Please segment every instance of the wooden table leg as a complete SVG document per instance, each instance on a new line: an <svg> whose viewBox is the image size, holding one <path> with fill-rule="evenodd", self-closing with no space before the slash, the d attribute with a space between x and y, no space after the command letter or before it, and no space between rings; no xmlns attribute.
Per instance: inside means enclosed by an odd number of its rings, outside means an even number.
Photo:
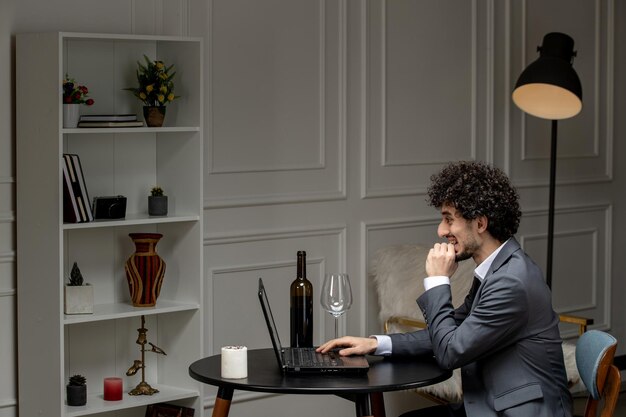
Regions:
<svg viewBox="0 0 626 417"><path fill-rule="evenodd" d="M371 400L371 405L373 416L378 417L386 417L384 401L384 397L382 392L375 392L370 394Z"/></svg>
<svg viewBox="0 0 626 417"><path fill-rule="evenodd" d="M369 394L357 394L355 400L356 417L373 417L371 406L371 399Z"/></svg>
<svg viewBox="0 0 626 417"><path fill-rule="evenodd" d="M219 387L213 410L212 417L228 417L230 407L233 395L234 390L231 388Z"/></svg>

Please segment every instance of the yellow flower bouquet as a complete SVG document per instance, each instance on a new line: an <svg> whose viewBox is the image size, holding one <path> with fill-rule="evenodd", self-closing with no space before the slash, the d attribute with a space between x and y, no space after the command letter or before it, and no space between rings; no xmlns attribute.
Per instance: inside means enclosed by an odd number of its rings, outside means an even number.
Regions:
<svg viewBox="0 0 626 417"><path fill-rule="evenodd" d="M136 74L139 87L135 88L126 88L124 89L130 91L147 106L164 106L175 99L179 97L174 95L174 86L173 79L176 73L172 71L175 65L166 66L163 61L157 60L151 60L144 54L145 65L138 61L138 68Z"/></svg>

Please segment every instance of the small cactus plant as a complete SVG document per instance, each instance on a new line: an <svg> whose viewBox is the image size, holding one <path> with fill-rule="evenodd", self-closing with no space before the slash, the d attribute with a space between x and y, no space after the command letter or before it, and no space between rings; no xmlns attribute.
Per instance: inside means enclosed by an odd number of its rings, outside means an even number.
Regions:
<svg viewBox="0 0 626 417"><path fill-rule="evenodd" d="M86 378L79 374L78 374L71 376L69 379L69 385L72 386L82 386L86 385Z"/></svg>
<svg viewBox="0 0 626 417"><path fill-rule="evenodd" d="M66 386L67 400L67 406L84 406L87 401L87 395L86 378L81 375L77 374L70 377L68 385Z"/></svg>
<svg viewBox="0 0 626 417"><path fill-rule="evenodd" d="M154 186L151 190L151 194L148 198L148 214L151 216L163 216L167 215L168 210L167 203L168 197L164 193L163 189L159 186Z"/></svg>
<svg viewBox="0 0 626 417"><path fill-rule="evenodd" d="M151 190L151 195L154 196L163 196L164 194L164 193L163 189L159 186L154 186Z"/></svg>
<svg viewBox="0 0 626 417"><path fill-rule="evenodd" d="M83 284L83 278L79 268L78 267L76 262L74 262L73 266L70 273L69 282L68 286L82 286Z"/></svg>

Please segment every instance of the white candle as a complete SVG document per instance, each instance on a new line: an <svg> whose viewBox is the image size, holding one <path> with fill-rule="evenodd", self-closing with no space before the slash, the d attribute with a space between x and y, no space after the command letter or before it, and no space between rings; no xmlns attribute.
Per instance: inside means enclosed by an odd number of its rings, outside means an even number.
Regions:
<svg viewBox="0 0 626 417"><path fill-rule="evenodd" d="M222 378L231 379L236 379L247 378L247 347L243 346L226 346L221 348L221 374Z"/></svg>

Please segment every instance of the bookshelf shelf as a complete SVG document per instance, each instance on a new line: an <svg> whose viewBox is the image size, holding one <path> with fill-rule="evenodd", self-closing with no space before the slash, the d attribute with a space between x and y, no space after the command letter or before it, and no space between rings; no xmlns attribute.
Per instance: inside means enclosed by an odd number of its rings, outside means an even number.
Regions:
<svg viewBox="0 0 626 417"><path fill-rule="evenodd" d="M104 228L139 225L152 225L183 222L196 222L200 220L200 216L197 214L179 214L175 213L162 217L149 216L143 213L139 214L135 213L130 213L123 219L114 220L98 219L91 222L79 223L62 223L63 230L83 229Z"/></svg>
<svg viewBox="0 0 626 417"><path fill-rule="evenodd" d="M131 396L126 393L121 401L104 401L102 394L88 395L87 406L82 407L75 407L65 406L65 415L69 417L89 415L132 408L142 407L155 402L153 396ZM169 386L156 384L150 384L159 390L159 394L155 394L158 398L159 402L166 402L184 399L193 399L199 397L199 391L187 390Z"/></svg>
<svg viewBox="0 0 626 417"><path fill-rule="evenodd" d="M128 133L166 133L189 132L199 132L200 128L196 126L191 126L187 127L139 127L117 128L63 128L61 133L71 135L82 134L80 135L91 134L105 134Z"/></svg>
<svg viewBox="0 0 626 417"><path fill-rule="evenodd" d="M117 303L95 304L93 314L64 315L64 324L69 325L81 323L86 323L105 320L112 320L133 317L145 316L185 311L196 310L200 307L198 303L186 303L159 299L157 306L153 307L134 307L127 303Z"/></svg>
<svg viewBox="0 0 626 417"><path fill-rule="evenodd" d="M17 245L20 256L18 260L18 404L21 415L51 415L63 417L100 414L144 417L147 404L169 401L195 409L196 416L203 414L202 385L188 376L188 365L203 355L203 236L202 39L181 37L54 32L18 34L16 38L17 181ZM62 81L66 73L87 87L95 104L81 107L83 114L102 115L136 114L141 121L142 105L125 87L135 85L137 62L145 55L176 66L175 91L179 98L168 105L164 127L63 128ZM156 250L167 266L156 307L132 307L125 272L125 262L135 250L130 233L159 233L163 235ZM126 196L126 218L78 223L63 222L64 184L64 154L78 155L86 189L80 188L82 201L89 204L94 196ZM141 382L141 371L128 377L125 372L138 356L137 331L140 316L145 316L148 339L168 353L145 358L146 382L161 391L155 395L130 396L126 393L122 401L103 401L103 380L114 375L123 378L126 392ZM94 314L64 315L64 285L75 261L86 281L94 288ZM83 408L66 406L65 384L74 373L87 377L88 402ZM169 215L155 218L148 215L148 194L155 184L163 188L169 200ZM46 354L41 354L43 342Z"/></svg>

